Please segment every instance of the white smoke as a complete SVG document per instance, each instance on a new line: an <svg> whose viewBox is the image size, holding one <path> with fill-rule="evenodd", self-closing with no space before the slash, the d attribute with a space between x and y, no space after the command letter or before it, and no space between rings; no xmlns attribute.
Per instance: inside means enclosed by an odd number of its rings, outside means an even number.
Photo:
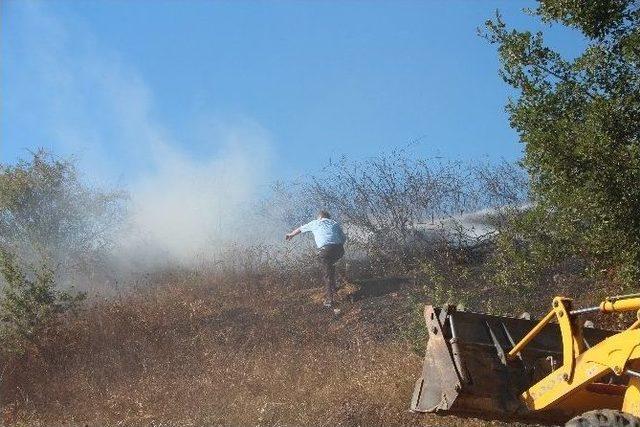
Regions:
<svg viewBox="0 0 640 427"><path fill-rule="evenodd" d="M151 173L141 176L131 187L132 198L130 222L126 234L120 241L119 251L130 257L146 258L153 256L188 264L196 259L203 259L221 246L233 242L248 242L252 234L259 226L254 220L253 210L267 177L271 159L269 139L261 129L230 130L224 141L217 141L223 144L223 149L215 156L201 160L190 159L166 144L156 148L157 164Z"/></svg>
<svg viewBox="0 0 640 427"><path fill-rule="evenodd" d="M256 201L268 185L272 155L270 135L266 129L250 118L240 117L221 119L201 111L180 133L156 116L157 97L142 75L116 52L101 45L86 25L67 17L63 20L50 12L46 3L30 3L16 5L13 36L21 48L15 50L28 53L19 57L29 89L7 93L14 105L27 104L33 106L24 116L37 118L33 125L41 128L48 139L43 146L59 156L76 155L84 174L99 186L122 187L130 193L128 217L123 231L116 236L114 255L123 266L152 267L174 262L185 264L207 257L222 245L232 242L248 242L265 227L257 222L252 214Z"/></svg>

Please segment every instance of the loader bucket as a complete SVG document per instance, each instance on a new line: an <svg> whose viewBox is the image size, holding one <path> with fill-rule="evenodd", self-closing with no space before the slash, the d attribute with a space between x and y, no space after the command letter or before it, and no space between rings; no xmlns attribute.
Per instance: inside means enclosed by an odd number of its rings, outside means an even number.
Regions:
<svg viewBox="0 0 640 427"><path fill-rule="evenodd" d="M550 323L537 335L515 360L507 361L506 354L516 343L530 331L538 321L461 311L457 311L453 306L441 307L426 306L424 314L428 333L428 338L422 374L416 383L411 403L411 410L417 412L438 412L507 419L553 419L566 418L566 413L530 413L519 397L522 392L562 364L562 343L558 324ZM583 332L587 346L599 342L615 332L589 328L585 328Z"/></svg>

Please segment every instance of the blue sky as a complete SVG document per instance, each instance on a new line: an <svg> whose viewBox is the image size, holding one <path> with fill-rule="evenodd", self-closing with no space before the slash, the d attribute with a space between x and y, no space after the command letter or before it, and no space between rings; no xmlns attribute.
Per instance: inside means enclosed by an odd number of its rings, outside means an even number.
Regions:
<svg viewBox="0 0 640 427"><path fill-rule="evenodd" d="M356 160L399 147L419 138L416 154L457 159L517 159L522 151L503 109L510 90L499 78L496 49L478 36L475 30L499 8L509 25L536 30L544 27L521 10L534 3L526 1L255 1L60 1L37 2L6 0L0 3L2 14L2 93L0 161L12 162L30 149L42 146L61 156L76 155L86 174L128 185L162 169L178 170L186 165L204 166L196 176L206 175L207 165L218 168L229 159L245 159L237 165L255 180L287 179L318 171L329 159L345 155ZM579 51L582 41L578 35L560 27L546 28L549 44L570 56ZM181 160L167 167L166 158Z"/></svg>

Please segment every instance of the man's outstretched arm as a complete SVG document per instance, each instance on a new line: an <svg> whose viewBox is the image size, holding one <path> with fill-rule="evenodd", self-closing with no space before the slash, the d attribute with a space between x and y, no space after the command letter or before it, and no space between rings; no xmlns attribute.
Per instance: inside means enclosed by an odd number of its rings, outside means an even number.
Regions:
<svg viewBox="0 0 640 427"><path fill-rule="evenodd" d="M300 234L301 232L300 228L296 228L296 229L285 235L286 240L290 240L294 237Z"/></svg>

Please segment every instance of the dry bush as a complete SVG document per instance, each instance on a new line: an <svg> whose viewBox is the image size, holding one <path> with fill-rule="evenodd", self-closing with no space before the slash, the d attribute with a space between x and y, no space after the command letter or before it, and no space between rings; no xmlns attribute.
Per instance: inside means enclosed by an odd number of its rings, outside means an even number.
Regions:
<svg viewBox="0 0 640 427"><path fill-rule="evenodd" d="M445 161L417 156L410 149L392 151L361 161L355 161L343 158L326 166L321 172L296 183L275 185L270 201L264 203L266 216L281 220L293 227L309 220L320 207L326 208L342 222L348 235L349 256L361 260L369 260L369 267L376 275L404 274L432 256L433 248L444 239L454 246L482 244L485 236L470 237L469 226L462 215L485 210L483 226L498 229L505 225L508 216L526 204L528 197L528 182L525 172L516 164L504 161L496 163L470 163Z"/></svg>

